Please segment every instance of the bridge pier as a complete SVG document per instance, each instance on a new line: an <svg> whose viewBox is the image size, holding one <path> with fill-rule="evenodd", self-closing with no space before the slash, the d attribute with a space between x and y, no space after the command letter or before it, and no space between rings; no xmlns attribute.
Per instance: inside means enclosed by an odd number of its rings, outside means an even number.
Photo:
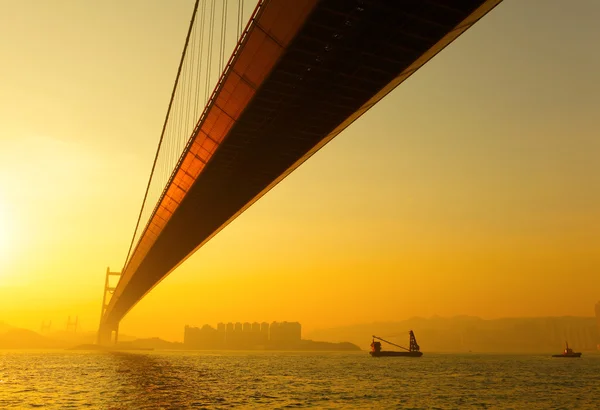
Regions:
<svg viewBox="0 0 600 410"><path fill-rule="evenodd" d="M105 326L101 325L98 331L97 340L97 344L103 346L109 346L118 343L118 323L116 326L112 327L104 325Z"/></svg>

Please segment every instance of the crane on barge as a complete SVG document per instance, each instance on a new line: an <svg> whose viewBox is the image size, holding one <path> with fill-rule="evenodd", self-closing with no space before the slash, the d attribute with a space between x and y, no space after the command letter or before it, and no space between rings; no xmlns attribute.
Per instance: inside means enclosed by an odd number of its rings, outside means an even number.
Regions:
<svg viewBox="0 0 600 410"><path fill-rule="evenodd" d="M370 355L373 357L394 356L403 357L420 357L424 354L420 351L420 347L417 342L413 331L411 329L409 332L410 337L409 342L409 348L404 347L386 340L377 336L373 335L373 340L371 344L371 348ZM381 342L378 341L381 341L400 348L405 351L385 351L381 350ZM375 342L375 339L380 340Z"/></svg>

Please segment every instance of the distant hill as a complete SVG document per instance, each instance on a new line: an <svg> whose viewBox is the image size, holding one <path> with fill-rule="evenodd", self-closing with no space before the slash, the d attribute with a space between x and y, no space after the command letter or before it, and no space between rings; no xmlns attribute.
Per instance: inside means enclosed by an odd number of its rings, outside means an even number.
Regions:
<svg viewBox="0 0 600 410"><path fill-rule="evenodd" d="M169 350L178 350L185 349L183 343L177 342L171 342L158 338L147 338L143 339L136 339L132 341L119 342L116 348L121 348L128 349L126 348L141 349Z"/></svg>
<svg viewBox="0 0 600 410"><path fill-rule="evenodd" d="M14 328L14 327L9 325L2 321L0 321L0 334L4 333Z"/></svg>
<svg viewBox="0 0 600 410"><path fill-rule="evenodd" d="M0 349L39 349L62 348L66 346L66 343L48 338L30 330L14 328L11 328L7 331L0 333Z"/></svg>
<svg viewBox="0 0 600 410"><path fill-rule="evenodd" d="M31 330L15 327L0 321L0 349L44 349L63 348L70 347L85 343L94 343L96 338L96 332L75 332L57 331L41 334Z"/></svg>
<svg viewBox="0 0 600 410"><path fill-rule="evenodd" d="M296 348L301 351L361 351L360 347L352 343L346 342L342 342L336 343L321 341L305 340L301 340L300 344Z"/></svg>
<svg viewBox="0 0 600 410"><path fill-rule="evenodd" d="M426 352L549 352L562 351L565 341L578 350L586 351L595 350L600 342L600 337L595 318L591 317L508 318L492 320L485 320L477 317L461 316L446 318L434 316L430 318L415 317L404 321L363 324L314 331L309 334L310 338L332 342L349 341L367 350L371 342L371 336L375 335L404 346L408 346L408 330L414 330L421 349Z"/></svg>
<svg viewBox="0 0 600 410"><path fill-rule="evenodd" d="M95 344L96 340L96 332L92 331L87 331L69 332L62 330L53 331L42 335L34 331L15 327L0 321L0 349L83 349L91 349L96 350ZM130 348L135 349L147 349L168 350L183 349L183 343L169 342L158 338L138 339L132 336L126 335L119 335L119 347L126 349Z"/></svg>

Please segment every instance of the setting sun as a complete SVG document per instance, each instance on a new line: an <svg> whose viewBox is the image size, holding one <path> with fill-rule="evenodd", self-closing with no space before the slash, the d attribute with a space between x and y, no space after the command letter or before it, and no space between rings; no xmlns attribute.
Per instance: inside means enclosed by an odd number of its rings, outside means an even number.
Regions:
<svg viewBox="0 0 600 410"><path fill-rule="evenodd" d="M9 247L10 243L10 239L11 231L9 224L10 219L6 207L3 203L0 202L0 262L5 260L7 258L10 251Z"/></svg>
<svg viewBox="0 0 600 410"><path fill-rule="evenodd" d="M16 216L13 211L1 197L0 200L0 276L4 278L6 277L5 267L6 269L8 262L14 262L14 255L17 250L16 242L19 238L17 224L15 220Z"/></svg>

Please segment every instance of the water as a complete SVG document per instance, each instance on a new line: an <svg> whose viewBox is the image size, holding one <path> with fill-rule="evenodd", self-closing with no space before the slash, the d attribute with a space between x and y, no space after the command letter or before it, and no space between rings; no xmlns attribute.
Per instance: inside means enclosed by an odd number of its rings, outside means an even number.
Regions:
<svg viewBox="0 0 600 410"><path fill-rule="evenodd" d="M365 353L297 353L157 352L131 353L6 351L0 351L0 408L109 408L113 409L200 408L304 408L432 408L445 409L468 408L510 408L519 409L600 408L600 355L586 354L580 359L555 359L541 355L457 355L427 354L421 358L371 358Z"/></svg>

